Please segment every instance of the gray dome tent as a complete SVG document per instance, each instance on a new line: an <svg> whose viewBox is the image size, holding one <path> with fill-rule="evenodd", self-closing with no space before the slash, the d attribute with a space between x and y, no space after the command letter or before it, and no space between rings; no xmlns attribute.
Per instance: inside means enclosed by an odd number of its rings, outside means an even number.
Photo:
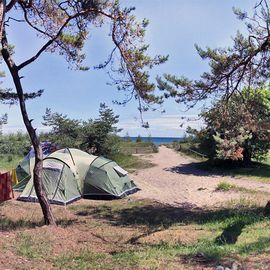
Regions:
<svg viewBox="0 0 270 270"><path fill-rule="evenodd" d="M132 180L128 177L127 172L117 165L114 161L92 155L77 149L70 149L66 148L57 151L44 158L43 165L43 181L45 190L51 203L64 204L70 203L82 197L87 198L109 198L120 198L139 190ZM18 200L29 201L36 201L37 199L33 185L33 179L31 175L31 178L25 187L22 193L18 198Z"/></svg>

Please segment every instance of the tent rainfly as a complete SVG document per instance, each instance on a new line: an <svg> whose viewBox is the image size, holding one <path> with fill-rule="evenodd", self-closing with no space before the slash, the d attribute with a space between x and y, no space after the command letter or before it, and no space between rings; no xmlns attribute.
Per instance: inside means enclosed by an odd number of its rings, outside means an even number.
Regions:
<svg viewBox="0 0 270 270"><path fill-rule="evenodd" d="M13 186L13 190L16 191L22 192L31 177L31 171L33 171L33 168L35 160L35 158L34 160L35 154L33 146L31 146L31 148L27 155L24 158L18 165L16 168L16 177L19 183ZM46 142L41 142L41 145L43 153L43 157L45 157L57 150L57 145L48 141L44 141Z"/></svg>
<svg viewBox="0 0 270 270"><path fill-rule="evenodd" d="M105 158L92 155L77 149L67 148L56 151L43 159L43 184L48 197L51 203L60 204L67 204L72 202L81 198L121 198L127 195L135 192L139 190L132 180L128 176L126 171L119 166L113 161ZM27 201L37 201L37 197L33 185L33 176L31 176L22 193L18 198L18 200Z"/></svg>

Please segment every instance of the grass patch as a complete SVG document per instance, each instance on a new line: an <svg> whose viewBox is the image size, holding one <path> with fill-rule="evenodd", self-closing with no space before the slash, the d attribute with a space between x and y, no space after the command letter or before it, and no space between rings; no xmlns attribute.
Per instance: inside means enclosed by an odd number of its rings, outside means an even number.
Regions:
<svg viewBox="0 0 270 270"><path fill-rule="evenodd" d="M19 234L18 233L17 239L16 239L18 243L17 249L17 253L18 255L27 257L29 259L33 259L36 257L34 252L35 248L35 246L33 249L33 243L32 238L30 235L23 233Z"/></svg>
<svg viewBox="0 0 270 270"><path fill-rule="evenodd" d="M137 247L136 249L117 251L110 254L102 253L94 253L88 250L84 250L77 254L71 254L60 256L53 261L57 269L76 269L80 270L87 269L103 270L124 269L147 269L151 270L158 269L175 269L175 267L179 262L179 256L189 256L191 261L193 256L195 256L200 253L208 260L218 260L223 257L229 255L230 251L228 247L221 249L206 240L200 241L195 245L186 246L182 245L168 245L165 243L158 245L145 245L141 247Z"/></svg>
<svg viewBox="0 0 270 270"><path fill-rule="evenodd" d="M180 244L170 245L164 242L156 245L144 245L139 248L118 252L114 254L114 258L119 258L126 261L135 262L143 268L149 264L155 269L159 269L160 265L164 264L168 267L165 269L170 269L170 263L172 267L178 262L179 257L186 261L190 262L195 261L199 258L199 260L209 263L218 263L225 259L234 259L240 256L245 257L251 254L260 254L263 252L268 252L270 249L269 226L269 222L264 220L256 220L256 216L252 216L236 217L230 220L226 220L225 222L230 224L222 230L212 231L212 237L202 238L191 244ZM234 237L235 237L235 241L229 242L223 241L221 242L216 240L222 235L224 231L228 232L228 228L233 228ZM220 226L220 224L216 224L216 228ZM208 227L201 227L205 230Z"/></svg>
<svg viewBox="0 0 270 270"><path fill-rule="evenodd" d="M17 167L18 163L23 159L23 156L15 155L10 155L6 154L8 155L0 155L0 170L3 171L8 171L12 169Z"/></svg>
<svg viewBox="0 0 270 270"><path fill-rule="evenodd" d="M192 141L183 141L179 142L173 142L171 145L171 147L177 151L185 154L186 155L199 161L205 161L207 160L206 155L207 157L207 153L204 153L199 147L199 143L196 143Z"/></svg>
<svg viewBox="0 0 270 270"><path fill-rule="evenodd" d="M234 191L236 187L236 185L223 181L219 183L216 188L216 191L228 191L233 189Z"/></svg>
<svg viewBox="0 0 270 270"><path fill-rule="evenodd" d="M270 182L270 165L269 165L265 163L254 162L250 167L229 167L225 165L224 166L220 166L214 165L207 161L202 161L204 162L199 162L195 164L198 169L211 173L226 175L231 176L235 176L244 177L253 180L257 180L268 183Z"/></svg>
<svg viewBox="0 0 270 270"><path fill-rule="evenodd" d="M149 168L154 166L154 164L149 161L145 160L143 160L140 158L136 156L121 153L117 153L119 154L116 154L111 157L110 158L120 165L122 167L126 169L127 171L132 172L136 170L142 169Z"/></svg>
<svg viewBox="0 0 270 270"><path fill-rule="evenodd" d="M220 182L219 182L215 190L218 191L224 191L222 192L231 191L240 192L249 193L253 194L258 193L267 195L270 194L269 192L265 191L263 191L252 189L247 188L238 186L234 184L224 181Z"/></svg>
<svg viewBox="0 0 270 270"><path fill-rule="evenodd" d="M172 269L179 257L192 261L198 256L202 256L204 260L211 262L218 262L225 258L232 258L236 256L247 256L254 253L267 252L270 248L270 242L267 241L270 231L268 218L264 217L262 208L244 204L245 203L231 205L227 208L208 210L199 210L157 205L150 205L144 201L139 204L135 201L132 205L120 204L118 202L111 205L104 205L90 208L86 206L78 211L77 214L90 215L95 218L102 219L112 222L113 226L129 226L139 228L140 225L146 226L147 235L160 231L164 231L173 226L175 231L184 228L188 231L188 226L192 226L202 231L211 232L210 237L204 238L199 238L191 244L182 244L182 243L171 245L165 242L161 238L161 243L153 245L148 244L144 244L140 246L135 246L130 250L118 251L113 254L112 260L118 265L125 261L129 267L128 269L142 269L151 265L152 269L159 269L164 262L164 265L172 263ZM143 238L146 235L142 233Z"/></svg>
<svg viewBox="0 0 270 270"><path fill-rule="evenodd" d="M176 258L177 253L173 249L167 248L169 247L165 244L162 245L158 245L150 246L146 245L141 247L134 250L128 250L118 251L114 253L112 257L113 261L116 265L126 265L126 269L150 269L148 270L155 269L176 269L171 267L174 262Z"/></svg>
<svg viewBox="0 0 270 270"><path fill-rule="evenodd" d="M108 204L104 204L96 206L80 205L69 206L70 210L74 211L77 216L90 216L97 219L109 221L115 226L126 226L137 227L141 225L146 227L147 230L154 231L158 229L167 229L171 227L193 225L198 225L200 228L210 230L221 230L231 224L243 219L245 223L250 223L260 221L265 219L263 212L263 208L252 204L248 201L241 200L239 203L231 202L231 204L226 207L219 209L191 209L183 207L177 207L160 204L142 200L142 201L125 202L115 201Z"/></svg>
<svg viewBox="0 0 270 270"><path fill-rule="evenodd" d="M157 269L160 264L160 258L164 259L164 255L162 255L163 250L159 248L149 248L145 247L137 250L128 250L112 252L111 254L100 252L102 253L98 253L94 252L87 249L83 250L76 254L69 254L60 256L54 260L54 264L56 267L56 269L70 270L82 270L86 269L101 270L140 269L145 269L152 270Z"/></svg>
<svg viewBox="0 0 270 270"><path fill-rule="evenodd" d="M98 205L93 206L88 204L84 204L72 205L68 206L68 209L80 215L81 212L89 212L89 214L92 214L99 213L99 215L104 216L104 217L108 215L113 213L117 213L119 211L137 208L141 208L145 206L149 205L150 201L144 200L134 200L134 201L122 199L121 201L119 200L114 200L104 204Z"/></svg>
<svg viewBox="0 0 270 270"><path fill-rule="evenodd" d="M250 167L246 167L228 166L226 163L218 165L208 161L207 158L201 156L195 153L198 152L202 154L206 154L199 149L198 144L190 142L178 142L171 145L177 151L184 153L184 154L197 160L198 161L196 165L199 169L213 173L223 174L231 176L237 176L244 177L265 182L270 182L270 151L266 158L263 162L253 162Z"/></svg>
<svg viewBox="0 0 270 270"><path fill-rule="evenodd" d="M270 151L269 151L268 155L267 155L265 160L264 163L268 165L270 165Z"/></svg>
<svg viewBox="0 0 270 270"><path fill-rule="evenodd" d="M270 165L269 165L262 163L256 163L255 162L254 167L246 168L238 168L230 170L229 173L238 176L243 176L245 177L263 181L269 183L270 181Z"/></svg>
<svg viewBox="0 0 270 270"><path fill-rule="evenodd" d="M255 205L248 201L244 200L214 209L188 208L180 206L175 207L144 200L136 201L126 199L114 201L99 202L95 205L87 203L70 205L66 208L78 222L67 224L66 229L56 230L60 234L52 236L50 230L43 233L43 229L36 230L32 229L25 232L17 232L11 243L6 245L6 249L20 256L24 257L33 264L41 265L43 262L50 269L102 269L106 270L135 269L176 269L179 265L186 269L204 268L198 264L202 262L209 267L216 266L218 262L241 259L258 254L267 254L270 250L270 220L263 215L263 208ZM72 237L72 241L79 244L66 248L65 243L66 237ZM82 233L85 234L86 243L82 242ZM64 249L69 251L61 251L62 244ZM183 240L187 234L188 241ZM97 234L100 238L95 238Z"/></svg>
<svg viewBox="0 0 270 270"><path fill-rule="evenodd" d="M51 243L46 236L42 235L34 235L26 233L18 233L16 239L16 251L18 255L23 256L29 259L30 260L34 260L43 259L47 260L48 257L50 257L51 248Z"/></svg>
<svg viewBox="0 0 270 270"><path fill-rule="evenodd" d="M25 228L33 228L42 224L43 224L42 222L36 223L38 222L33 222L29 220L25 220L21 219L17 220L14 221L5 217L0 217L0 231L8 231L20 229Z"/></svg>
<svg viewBox="0 0 270 270"><path fill-rule="evenodd" d="M54 269L76 269L80 270L87 269L103 270L126 269L175 269L175 266L179 264L179 259L189 264L200 258L200 261L217 264L224 259L236 258L240 255L244 257L253 254L258 254L270 251L270 239L268 236L270 231L268 226L263 229L258 227L252 226L245 229L243 233L245 237L244 242L241 235L235 244L220 244L215 241L217 233L213 233L213 238L199 239L195 242L187 245L181 244L170 245L164 242L159 244L153 245L145 244L141 245L129 246L122 250L116 250L110 253L106 252L101 252L97 253L92 250L86 249L75 252L66 253L54 258L48 259L53 263ZM39 257L31 252L35 247L31 248L27 238L23 256L27 256L30 259Z"/></svg>
<svg viewBox="0 0 270 270"><path fill-rule="evenodd" d="M158 152L158 148L154 143L150 142L137 142L127 141L123 141L118 144L119 152L127 155L136 154L156 153Z"/></svg>
<svg viewBox="0 0 270 270"><path fill-rule="evenodd" d="M83 270L87 269L104 270L113 270L114 268L110 260L110 256L108 254L104 253L96 253L92 251L86 249L78 253L73 254L75 253L65 254L60 256L55 259L54 259L53 263L56 269L67 270Z"/></svg>

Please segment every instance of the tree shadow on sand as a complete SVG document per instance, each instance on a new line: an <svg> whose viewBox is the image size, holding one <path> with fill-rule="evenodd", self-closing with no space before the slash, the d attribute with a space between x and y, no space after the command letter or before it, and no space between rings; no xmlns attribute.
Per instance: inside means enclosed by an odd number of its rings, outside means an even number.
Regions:
<svg viewBox="0 0 270 270"><path fill-rule="evenodd" d="M141 244L140 239L160 231L164 231L173 226L200 225L206 225L207 231L209 226L223 232L214 239L209 239L207 243L203 246L199 244L195 243L191 249L196 251L180 255L181 260L185 260L193 261L200 264L209 266L213 265L222 258L229 254L224 253L222 245L234 245L245 227L268 219L264 215L264 207L238 206L225 208L207 209L191 207L184 205L174 206L157 203L148 203L146 204L132 206L123 204L116 205L86 206L75 213L76 215L103 220L114 226L138 228L141 226L140 232L126 241L125 244ZM270 247L270 241L268 244L263 240L257 239L257 241L246 245L247 252L258 251L263 251ZM161 248L166 248L166 244ZM245 251L239 250L240 253ZM159 248L159 244L155 245ZM225 251L229 249L225 247Z"/></svg>
<svg viewBox="0 0 270 270"><path fill-rule="evenodd" d="M225 176L244 175L256 177L262 177L266 178L269 177L270 182L270 165L256 162L252 163L249 167L233 166L229 166L225 164L218 166L216 166L207 161L202 162L193 162L186 164L181 164L177 166L166 168L163 170L175 173L187 175L204 176L214 176L218 175Z"/></svg>
<svg viewBox="0 0 270 270"><path fill-rule="evenodd" d="M260 207L240 207L216 209L207 209L187 207L186 205L174 206L156 203L154 204L150 204L125 208L115 209L108 205L104 205L97 207L88 206L84 210L74 213L79 216L90 216L99 219L107 220L112 226L130 226L134 227L139 226L145 226L150 231L163 230L175 225L181 225L196 224L201 225L209 223L222 222L225 220L237 220L242 227L258 222L265 218L264 215L264 208Z"/></svg>
<svg viewBox="0 0 270 270"><path fill-rule="evenodd" d="M44 221L42 220L38 221L34 221L23 219L13 220L3 216L1 217L0 215L0 232L6 232L18 230L23 229L30 229L38 227L44 226ZM60 219L56 221L57 225L62 227L65 228L72 225L78 221L77 219Z"/></svg>
<svg viewBox="0 0 270 270"><path fill-rule="evenodd" d="M6 217L0 217L0 232L7 231L11 231L25 228L30 229L28 228L33 228L44 225L44 223L40 221L40 222L33 221L21 219L17 220L12 220Z"/></svg>
<svg viewBox="0 0 270 270"><path fill-rule="evenodd" d="M188 175L203 176L207 176L222 175L222 173L220 172L213 172L205 170L200 169L198 165L201 163L197 163L193 162L192 163L184 164L163 169L166 171L168 171L174 173Z"/></svg>

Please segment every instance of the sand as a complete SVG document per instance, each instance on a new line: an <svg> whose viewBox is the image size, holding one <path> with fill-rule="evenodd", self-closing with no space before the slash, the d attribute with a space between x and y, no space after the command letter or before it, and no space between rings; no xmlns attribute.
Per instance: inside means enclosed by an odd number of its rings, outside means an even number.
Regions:
<svg viewBox="0 0 270 270"><path fill-rule="evenodd" d="M131 177L141 189L141 191L133 195L132 198L152 199L162 203L174 205L180 205L189 207L217 206L221 205L225 202L244 199L247 200L251 197L256 200L261 199L263 204L270 195L270 184L248 179L234 177L214 174L204 171L198 169L194 163L196 161L186 156L180 154L164 146L160 146L158 153L146 155L141 155L142 158L150 161L157 165L147 169L143 169L131 174ZM216 191L217 184L222 181L232 183L240 187L245 187L250 192L238 191L230 191L226 192Z"/></svg>

